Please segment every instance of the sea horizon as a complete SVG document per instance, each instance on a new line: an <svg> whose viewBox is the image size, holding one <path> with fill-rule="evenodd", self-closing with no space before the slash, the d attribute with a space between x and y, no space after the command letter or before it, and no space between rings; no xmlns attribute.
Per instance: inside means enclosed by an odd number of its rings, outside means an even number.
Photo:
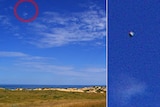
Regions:
<svg viewBox="0 0 160 107"><path fill-rule="evenodd" d="M0 88L12 89L21 88L27 88L25 89L29 88L28 89L43 88L80 88L87 87L98 86L102 86L106 87L106 85L47 85L33 84L0 84Z"/></svg>

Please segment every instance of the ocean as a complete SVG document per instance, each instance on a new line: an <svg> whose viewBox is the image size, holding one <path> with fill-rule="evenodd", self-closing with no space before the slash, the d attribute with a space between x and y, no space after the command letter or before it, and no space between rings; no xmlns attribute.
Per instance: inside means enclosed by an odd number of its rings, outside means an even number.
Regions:
<svg viewBox="0 0 160 107"><path fill-rule="evenodd" d="M105 86L103 85L0 85L0 88L12 89L21 88L29 89L42 88L81 88L86 87L99 86Z"/></svg>

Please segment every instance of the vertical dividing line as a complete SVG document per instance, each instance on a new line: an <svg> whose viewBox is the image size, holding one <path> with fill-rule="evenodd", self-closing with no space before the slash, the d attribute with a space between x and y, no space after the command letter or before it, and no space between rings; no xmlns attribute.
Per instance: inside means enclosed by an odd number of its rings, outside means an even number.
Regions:
<svg viewBox="0 0 160 107"><path fill-rule="evenodd" d="M108 59L108 53L109 55L108 50L108 43L109 45L108 40L108 8L109 8L108 4L108 0L106 0L106 107L108 107L108 83L109 85L108 80L108 71L109 73L108 68L108 62L109 64Z"/></svg>

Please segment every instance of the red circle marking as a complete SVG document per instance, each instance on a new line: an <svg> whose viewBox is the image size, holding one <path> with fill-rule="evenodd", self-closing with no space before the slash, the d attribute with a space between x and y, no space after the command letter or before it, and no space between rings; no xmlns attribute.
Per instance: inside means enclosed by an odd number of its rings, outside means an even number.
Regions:
<svg viewBox="0 0 160 107"><path fill-rule="evenodd" d="M15 4L14 9L14 14L18 20L20 20L22 22L30 22L36 19L38 15L39 11L37 3L33 0L20 0ZM24 2L29 2L33 4L36 10L36 12L34 16L29 19L25 19L20 17L17 12L17 7L22 3Z"/></svg>

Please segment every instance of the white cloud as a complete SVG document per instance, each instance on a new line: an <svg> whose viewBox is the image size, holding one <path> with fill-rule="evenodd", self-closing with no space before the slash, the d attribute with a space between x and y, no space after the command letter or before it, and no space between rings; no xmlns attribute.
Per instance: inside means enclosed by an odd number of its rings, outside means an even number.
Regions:
<svg viewBox="0 0 160 107"><path fill-rule="evenodd" d="M55 58L36 56L34 56L20 52L14 52L0 51L0 57L13 57L15 58L14 61L11 61L12 64L9 64L10 66L9 68L3 68L6 69L11 69L11 66L15 69L15 68L20 71L33 72L45 72L67 76L71 76L82 77L87 78L88 77L92 78L96 76L104 75L105 73L105 68L93 67L88 68L84 68L78 69L78 68L74 66L64 65L59 65L55 64L54 59ZM10 63L9 59L8 62ZM97 75L94 74L97 73ZM12 60L11 58L10 60Z"/></svg>
<svg viewBox="0 0 160 107"><path fill-rule="evenodd" d="M19 52L10 52L4 51L0 51L0 57L25 57L29 55Z"/></svg>
<svg viewBox="0 0 160 107"><path fill-rule="evenodd" d="M61 46L67 44L87 41L91 41L97 39L103 39L101 38L105 37L105 31L106 27L105 23L106 19L105 14L105 10L99 9L91 9L81 12L76 12L68 14L63 14L55 12L45 12L43 13L43 17L41 17L34 22L29 24L29 28L38 35L40 39L29 42L31 43L38 46L39 47L50 47Z"/></svg>
<svg viewBox="0 0 160 107"><path fill-rule="evenodd" d="M28 14L29 13L25 12L23 14L24 17L28 16Z"/></svg>
<svg viewBox="0 0 160 107"><path fill-rule="evenodd" d="M86 78L93 78L97 77L101 75L101 76L105 74L105 68L101 68L95 67L94 69L92 68L93 69L87 68L83 68L79 69L73 66L65 65L59 65L53 63L55 62L51 63L47 62L49 61L42 61L44 60L38 61L32 60L28 61L26 60L20 60L22 61L18 61L13 65L18 68L19 68L19 67L24 69L22 71L30 72L34 71L32 72L43 72L57 74L67 76L72 76ZM95 75L96 74L98 75Z"/></svg>
<svg viewBox="0 0 160 107"><path fill-rule="evenodd" d="M10 17L5 15L0 15L0 26L3 30L7 30L6 33L10 33L8 34L13 33L15 35L17 32L19 28L18 26L13 24Z"/></svg>
<svg viewBox="0 0 160 107"><path fill-rule="evenodd" d="M0 15L0 20L1 26L4 25L6 25L8 27L12 26L10 20L7 16L3 15Z"/></svg>
<svg viewBox="0 0 160 107"><path fill-rule="evenodd" d="M26 23L18 27L14 22L11 16L1 15L0 16L0 26L4 29L11 35L13 35L19 39L20 39L26 42L36 46L44 48L62 46L68 44L73 44L82 42L86 42L96 40L102 40L106 35L105 31L106 29L106 23L105 10L101 8L94 4L90 4L86 10L77 12L62 13L58 12L50 11L42 12L44 13L40 16L33 22L26 24ZM103 46L105 45L102 45L106 43L99 41L98 44L102 44L99 46ZM26 16L29 14L25 12L24 11L23 15ZM97 42L96 41L94 46L98 45L97 44ZM23 30L19 28L22 26ZM32 35L33 36L28 36L28 35ZM15 16L14 19L15 21Z"/></svg>
<svg viewBox="0 0 160 107"><path fill-rule="evenodd" d="M28 70L42 72L47 72L56 73L64 71L67 72L65 71L69 71L73 69L72 67L64 66L60 66L52 64L46 63L48 62L41 61L37 62L33 60L31 61L20 61L15 64L17 66L25 67L27 71Z"/></svg>
<svg viewBox="0 0 160 107"><path fill-rule="evenodd" d="M84 83L93 84L105 84L106 73L104 72L105 68L102 68L94 66L95 67L90 66L89 68L85 67L83 67L79 68L79 66L72 64L72 66L68 64L67 65L62 63L61 64L57 64L57 62L53 59L55 58L37 56L33 56L25 53L19 52L6 52L8 51L2 52L1 50L0 54L0 58L6 63L0 63L0 68L1 72L6 72L11 73L11 74L15 72L18 73L23 73L28 74L37 73L37 76L39 76L39 73L45 73L47 76L48 74L54 77L52 79L56 78L54 80L61 81L63 77L64 79L64 84L72 84L70 83L77 84L86 84ZM44 80L39 80L42 81ZM76 81L78 82L75 82Z"/></svg>
<svg viewBox="0 0 160 107"><path fill-rule="evenodd" d="M145 92L147 87L145 83L141 81L140 81L137 79L128 75L118 75L113 77L115 78L114 81L112 79L112 84L110 85L111 87L112 92L111 94L113 95L111 95L114 100L115 101L122 106L129 106L131 102L132 99L136 96L142 97L140 96L143 95Z"/></svg>
<svg viewBox="0 0 160 107"><path fill-rule="evenodd" d="M106 72L106 69L105 68L101 68L95 67L97 68L87 68L83 71L87 72L96 73Z"/></svg>
<svg viewBox="0 0 160 107"><path fill-rule="evenodd" d="M134 83L130 84L127 88L126 86L126 89L120 91L122 91L120 94L122 99L121 99L123 104L128 104L132 98L133 97L137 95L140 95L144 93L146 87L145 84L141 83Z"/></svg>
<svg viewBox="0 0 160 107"><path fill-rule="evenodd" d="M52 60L55 58L42 57L38 56L34 56L30 55L20 52L12 52L4 51L0 51L0 57L14 57L21 61L34 61L32 60L37 61L46 61L44 60L52 59Z"/></svg>

